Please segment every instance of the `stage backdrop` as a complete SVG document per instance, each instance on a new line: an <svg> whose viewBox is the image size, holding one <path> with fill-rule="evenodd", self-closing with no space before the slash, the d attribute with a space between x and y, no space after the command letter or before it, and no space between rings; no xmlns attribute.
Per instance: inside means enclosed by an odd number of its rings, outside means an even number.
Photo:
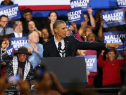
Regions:
<svg viewBox="0 0 126 95"><path fill-rule="evenodd" d="M21 10L25 10L23 9L29 8L33 10L65 10L70 9L70 0L10 0L14 2L14 4L18 4L20 9ZM0 0L0 2L2 1L4 0Z"/></svg>

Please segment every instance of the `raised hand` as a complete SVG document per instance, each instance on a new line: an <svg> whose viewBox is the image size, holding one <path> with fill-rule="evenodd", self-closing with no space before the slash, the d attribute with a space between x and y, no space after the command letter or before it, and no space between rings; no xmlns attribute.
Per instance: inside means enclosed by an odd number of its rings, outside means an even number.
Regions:
<svg viewBox="0 0 126 95"><path fill-rule="evenodd" d="M92 9L90 6L88 9L88 14L91 15L92 15L93 10Z"/></svg>
<svg viewBox="0 0 126 95"><path fill-rule="evenodd" d="M77 30L77 25L75 23L71 22L71 25L74 27L75 31L75 32L79 30Z"/></svg>
<svg viewBox="0 0 126 95"><path fill-rule="evenodd" d="M34 51L37 53L39 53L38 48L36 45L33 45Z"/></svg>
<svg viewBox="0 0 126 95"><path fill-rule="evenodd" d="M30 51L30 54L33 50L32 47L27 47L29 53Z"/></svg>

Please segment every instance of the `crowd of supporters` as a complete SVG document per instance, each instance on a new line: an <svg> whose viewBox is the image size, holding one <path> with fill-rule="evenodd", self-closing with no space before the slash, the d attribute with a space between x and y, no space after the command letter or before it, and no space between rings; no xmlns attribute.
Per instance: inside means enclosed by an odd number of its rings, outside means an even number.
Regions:
<svg viewBox="0 0 126 95"><path fill-rule="evenodd" d="M30 68L31 72L28 78L26 78L27 81L20 80L18 85L16 85L15 89L19 90L20 88L20 94L23 95L31 95L31 91L29 91L30 87L34 84L34 88L33 86L32 89L37 92L40 95L61 95L59 94L66 95L95 95L95 91L94 93L90 93L85 90L81 91L72 91L68 89L63 88L61 84L59 82L55 74L51 72L52 73L46 73L42 74L41 80L37 81L33 81L35 78L34 70L40 65L41 61L40 61L43 56L43 44L45 43L53 37L54 37L55 33L54 28L53 30L53 25L56 21L57 20L65 20L65 22L69 22L68 21L65 17L58 17L58 14L54 11L50 11L47 18L46 19L40 18L33 18L33 14L31 8L30 10L29 8L24 10L23 16L24 17L19 20L9 20L7 16L5 15L1 15L0 18L0 30L1 48L1 54L3 58L1 60L1 71L0 88L0 95L4 95L5 94L4 90L10 87L11 83L6 83L7 77L6 73L10 75L11 75L11 65L9 65L14 63L9 61L14 57L12 56L4 54L6 53L6 48L10 46L10 42L11 43L9 39L13 37L14 38L28 37L29 42L24 45L24 48L27 49L30 54L26 54L29 55L28 60L30 62L31 66ZM76 53L76 55L80 56L89 55L97 55L97 72L91 72L87 71L88 79L88 83L86 87L90 88L95 87L101 88L102 87L106 88L107 87L121 87L124 80L124 76L122 70L123 62L123 58L122 54L119 54L115 49L101 50L82 50L78 49ZM102 20L101 12L107 11L104 9L99 9L95 15L92 14L93 10L90 6L85 14L83 14L85 19L85 21L80 23L79 25L74 24L76 23L71 22L69 26L67 27L66 36L70 36L72 35L77 39L80 41L91 42L103 42L104 40L103 33L105 32L124 31L125 29L125 25L113 27L103 28L104 21ZM22 64L26 61L27 57L25 60L25 55L21 55L18 51L18 50L13 49L14 53L18 52L18 57L19 58L21 58L20 55L23 58L17 61ZM5 2L8 0L4 0L1 4L2 5L11 5L14 3L12 2ZM12 27L8 27L8 24L12 24ZM31 81L29 87L29 82L27 82L32 80L32 84ZM54 87L52 86L52 82L54 83ZM23 66L19 66L19 68L17 69L19 69ZM35 95L34 93L33 91L33 95ZM15 93L12 95L16 95ZM25 72L24 70L23 75Z"/></svg>

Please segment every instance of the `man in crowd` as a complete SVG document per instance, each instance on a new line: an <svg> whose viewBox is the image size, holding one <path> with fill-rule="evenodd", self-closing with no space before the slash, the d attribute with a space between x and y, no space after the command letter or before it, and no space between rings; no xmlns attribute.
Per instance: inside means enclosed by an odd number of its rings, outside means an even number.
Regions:
<svg viewBox="0 0 126 95"><path fill-rule="evenodd" d="M25 44L25 46L28 50L31 54L32 52L32 55L28 57L30 58L28 59L29 61L29 63L30 61L33 66L34 69L38 64L39 66L40 61L43 56L43 45L38 43L39 41L39 35L37 31L32 31L30 35L29 33L29 43Z"/></svg>
<svg viewBox="0 0 126 95"><path fill-rule="evenodd" d="M1 15L0 18L0 36L2 36L13 33L13 29L6 26L8 26L8 16L4 15Z"/></svg>
<svg viewBox="0 0 126 95"><path fill-rule="evenodd" d="M5 0L1 2L1 5L13 5L13 2L10 0Z"/></svg>
<svg viewBox="0 0 126 95"><path fill-rule="evenodd" d="M47 28L43 28L41 31L41 34L39 43L43 44L43 43L47 42L50 38L49 32Z"/></svg>
<svg viewBox="0 0 126 95"><path fill-rule="evenodd" d="M27 48L23 47L20 47L16 53L15 51L15 56L9 56L6 52L6 50L2 56L3 60L5 60L5 61L8 65L7 72L9 75L10 76L14 76L18 75L25 80L28 80L30 83L31 85L31 81L32 81L34 77L33 68L31 64L28 60L29 55L30 55L32 54L28 52ZM13 85L8 89L14 89L12 90L17 89L18 89L18 85L16 84L17 85ZM7 45L8 44L5 44L4 40L2 43L2 49L6 49ZM14 92L8 92L8 94L6 95L15 95Z"/></svg>
<svg viewBox="0 0 126 95"><path fill-rule="evenodd" d="M120 44L109 44L94 42L91 43L87 42L81 42L78 40L73 36L66 37L67 26L66 26L65 22L61 20L57 20L53 25L54 33L55 31L55 36L47 42L48 43L43 44L44 48L44 51L43 56L46 57L63 57L72 56L76 56L76 53L77 49L88 50L88 49L99 50L106 49L106 47L109 48L118 48L118 45Z"/></svg>
<svg viewBox="0 0 126 95"><path fill-rule="evenodd" d="M40 30L41 26L40 22L39 22L35 20L34 20L33 19L33 14L31 9L28 8L24 10L24 15L22 16L26 19L25 20L23 23L23 28L24 28L23 32L28 33L28 22L33 20L33 21L34 21L36 27L38 30L39 28Z"/></svg>
<svg viewBox="0 0 126 95"><path fill-rule="evenodd" d="M22 21L18 20L16 20L15 22L14 20L13 31L14 29L13 33L12 33L8 35L10 39L12 37L18 38L19 37L24 37L28 35L25 33L23 33L23 28Z"/></svg>

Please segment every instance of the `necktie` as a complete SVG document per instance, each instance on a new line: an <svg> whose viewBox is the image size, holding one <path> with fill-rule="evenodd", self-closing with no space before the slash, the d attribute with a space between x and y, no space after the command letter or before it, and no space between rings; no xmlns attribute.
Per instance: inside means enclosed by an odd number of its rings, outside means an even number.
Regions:
<svg viewBox="0 0 126 95"><path fill-rule="evenodd" d="M58 51L62 50L61 49L61 42L59 42L58 45Z"/></svg>

